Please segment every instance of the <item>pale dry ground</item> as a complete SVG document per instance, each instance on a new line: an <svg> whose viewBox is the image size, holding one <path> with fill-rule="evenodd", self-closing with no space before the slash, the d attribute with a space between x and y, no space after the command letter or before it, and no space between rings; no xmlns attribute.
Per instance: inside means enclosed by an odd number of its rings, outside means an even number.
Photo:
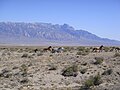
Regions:
<svg viewBox="0 0 120 90"><path fill-rule="evenodd" d="M83 86L85 81L91 76L95 76L99 73L101 76L102 82L101 84L96 86L92 86L92 90L120 90L120 56L118 56L114 57L115 53L114 51L110 52L106 52L104 51L99 53L91 52L90 51L88 55L77 55L78 49L77 51L77 47L70 47L70 50L66 49L66 51L59 53L43 52L42 51L44 47L8 47L1 46L0 49L0 90L78 90ZM62 73L64 69L73 65L77 65L78 67L77 76L63 76ZM100 64L96 65L94 64L95 60L95 57L100 57L104 58L103 62ZM112 73L109 75L102 75L102 73L108 69L112 69ZM83 74L79 71L83 69L87 69L87 71ZM35 53L34 51L36 48L39 50ZM25 56L22 55L24 54Z"/></svg>

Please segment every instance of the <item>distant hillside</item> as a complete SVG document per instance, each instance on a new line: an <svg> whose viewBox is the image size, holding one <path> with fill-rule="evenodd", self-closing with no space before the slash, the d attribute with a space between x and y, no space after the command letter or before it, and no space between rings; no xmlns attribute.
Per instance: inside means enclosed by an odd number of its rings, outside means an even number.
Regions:
<svg viewBox="0 0 120 90"><path fill-rule="evenodd" d="M104 45L120 45L120 41L112 40L99 37L93 34L83 30L76 30L72 27L66 24L62 25L58 25L58 24L53 25L50 23L28 23L20 22L22 23L6 22L0 22L0 44L18 44L35 45L99 45L103 44Z"/></svg>

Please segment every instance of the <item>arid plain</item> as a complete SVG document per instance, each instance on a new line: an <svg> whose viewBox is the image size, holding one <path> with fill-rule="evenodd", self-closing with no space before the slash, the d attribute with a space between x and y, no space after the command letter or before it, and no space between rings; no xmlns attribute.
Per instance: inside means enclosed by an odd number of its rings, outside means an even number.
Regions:
<svg viewBox="0 0 120 90"><path fill-rule="evenodd" d="M47 47L31 46L0 46L0 90L120 90L120 52L118 51L112 50L112 47L104 47L104 50L101 52L92 52L93 47L83 47L81 46L77 47L73 46L70 47L66 46L63 51L58 53L56 51L55 53L48 51L43 51L43 49Z"/></svg>

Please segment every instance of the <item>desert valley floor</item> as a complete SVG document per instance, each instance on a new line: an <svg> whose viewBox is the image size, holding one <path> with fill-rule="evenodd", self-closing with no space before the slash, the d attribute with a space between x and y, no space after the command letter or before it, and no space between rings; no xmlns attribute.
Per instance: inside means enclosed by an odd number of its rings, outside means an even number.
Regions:
<svg viewBox="0 0 120 90"><path fill-rule="evenodd" d="M63 47L66 49L60 53L53 53L49 51L44 52L43 49L45 47L38 47L40 46L35 47L29 46L30 47L25 46L21 47L15 46L1 46L0 49L0 90L120 90L120 54L119 52L111 51L110 50L111 47L105 47L105 49L101 52L91 52L92 47Z"/></svg>

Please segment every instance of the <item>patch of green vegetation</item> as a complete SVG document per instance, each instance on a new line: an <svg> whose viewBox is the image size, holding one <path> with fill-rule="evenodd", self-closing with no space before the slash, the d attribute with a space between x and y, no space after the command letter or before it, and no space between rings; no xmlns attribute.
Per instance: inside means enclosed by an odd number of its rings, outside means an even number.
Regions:
<svg viewBox="0 0 120 90"><path fill-rule="evenodd" d="M82 55L82 51L78 51L77 54L78 55Z"/></svg>
<svg viewBox="0 0 120 90"><path fill-rule="evenodd" d="M95 60L94 64L99 65L97 64L102 64L104 59L103 57L95 57L96 62Z"/></svg>
<svg viewBox="0 0 120 90"><path fill-rule="evenodd" d="M62 71L62 75L65 76L72 76L76 77L77 75L78 70L78 66L77 65L74 65L70 66L66 68Z"/></svg>
<svg viewBox="0 0 120 90"><path fill-rule="evenodd" d="M106 52L110 51L110 47L104 47L104 51Z"/></svg>
<svg viewBox="0 0 120 90"><path fill-rule="evenodd" d="M27 76L28 68L25 64L22 64L20 68L21 71L23 76Z"/></svg>
<svg viewBox="0 0 120 90"><path fill-rule="evenodd" d="M92 75L88 80L86 80L84 84L80 89L81 90L90 90L91 87L94 86L100 85L102 82L100 74L97 74L97 75L93 77Z"/></svg>
<svg viewBox="0 0 120 90"><path fill-rule="evenodd" d="M81 46L77 47L77 50L80 51L84 51L85 49L85 47Z"/></svg>
<svg viewBox="0 0 120 90"><path fill-rule="evenodd" d="M83 55L84 56L90 54L87 52L83 51L79 51L78 50L77 55Z"/></svg>
<svg viewBox="0 0 120 90"><path fill-rule="evenodd" d="M77 55L83 55L84 56L89 54L90 53L90 49L88 48L86 48L82 46L78 47L77 46L78 53L77 51Z"/></svg>
<svg viewBox="0 0 120 90"><path fill-rule="evenodd" d="M93 77L94 85L97 86L95 85L100 85L102 82L100 74L97 74L97 75Z"/></svg>
<svg viewBox="0 0 120 90"><path fill-rule="evenodd" d="M74 50L74 47L64 47L64 52L70 51L69 52L72 50Z"/></svg>

